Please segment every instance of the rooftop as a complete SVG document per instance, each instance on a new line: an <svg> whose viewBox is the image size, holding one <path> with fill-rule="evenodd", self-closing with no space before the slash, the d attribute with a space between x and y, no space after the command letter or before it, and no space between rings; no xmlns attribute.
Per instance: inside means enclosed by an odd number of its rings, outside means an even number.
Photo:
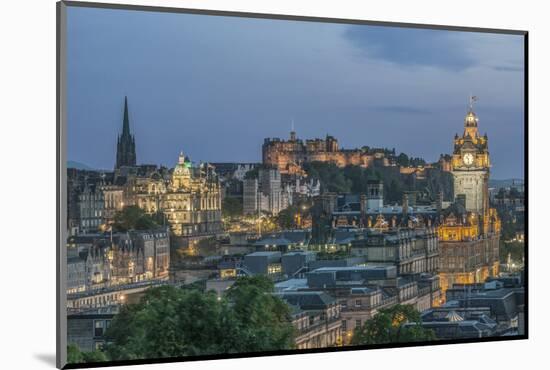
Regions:
<svg viewBox="0 0 550 370"><path fill-rule="evenodd" d="M281 254L280 252L276 251L261 251L257 252L254 252L246 255L246 257L253 256L269 256L267 257L276 256L280 256Z"/></svg>
<svg viewBox="0 0 550 370"><path fill-rule="evenodd" d="M336 299L326 293L319 291L290 291L292 292L287 292L275 293L279 296L286 301L291 304L296 305L303 309L314 309L323 308L329 305L336 303Z"/></svg>
<svg viewBox="0 0 550 370"><path fill-rule="evenodd" d="M343 271L357 271L359 270L364 271L381 270L385 270L389 268L392 268L394 266L347 266L343 267L322 267L314 270L313 272L322 272Z"/></svg>
<svg viewBox="0 0 550 370"><path fill-rule="evenodd" d="M299 279L293 278L295 279L290 279L276 283L275 286L275 290L280 292L285 291L295 291L301 288L306 288L308 287L307 283L307 279Z"/></svg>

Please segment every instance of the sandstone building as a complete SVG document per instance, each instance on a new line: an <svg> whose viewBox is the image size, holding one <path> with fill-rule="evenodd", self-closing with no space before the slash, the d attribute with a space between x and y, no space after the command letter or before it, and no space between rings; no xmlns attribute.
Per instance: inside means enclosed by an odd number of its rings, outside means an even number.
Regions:
<svg viewBox="0 0 550 370"><path fill-rule="evenodd" d="M221 214L221 193L219 180L212 166L203 163L198 167L192 167L190 159L181 153L165 193L161 197L160 208L175 235L189 237L209 235L214 235L222 231Z"/></svg>
<svg viewBox="0 0 550 370"><path fill-rule="evenodd" d="M291 131L289 140L282 140L278 138L266 138L262 147L262 159L264 165L275 166L278 168L281 174L303 174L302 164L310 162L331 162L340 167L344 167L350 165L355 165L363 167L368 167L376 162L384 166L388 166L394 163L394 154L388 154L387 150L381 149L367 149L369 148L347 150L339 147L338 140L332 136L327 135L325 139L308 139L304 141L297 138L295 131Z"/></svg>
<svg viewBox="0 0 550 370"><path fill-rule="evenodd" d="M478 131L478 119L470 103L470 108L465 118L464 125L464 131L462 136L455 135L454 144L454 149L451 162L451 172L453 176L455 201L452 206L444 210L441 216L439 231L440 249L440 272L442 290L450 289L455 283L468 284L485 281L486 277L498 275L499 269L499 245L501 225L496 209L489 207L488 185L490 169L490 163L487 134L481 136Z"/></svg>

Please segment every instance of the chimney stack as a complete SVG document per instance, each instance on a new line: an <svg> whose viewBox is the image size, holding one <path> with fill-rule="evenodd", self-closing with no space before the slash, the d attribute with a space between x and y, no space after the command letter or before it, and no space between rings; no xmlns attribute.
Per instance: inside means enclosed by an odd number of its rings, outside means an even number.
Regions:
<svg viewBox="0 0 550 370"><path fill-rule="evenodd" d="M407 192L403 192L402 205L403 222L402 223L407 226L408 226L408 217L409 199L409 195Z"/></svg>

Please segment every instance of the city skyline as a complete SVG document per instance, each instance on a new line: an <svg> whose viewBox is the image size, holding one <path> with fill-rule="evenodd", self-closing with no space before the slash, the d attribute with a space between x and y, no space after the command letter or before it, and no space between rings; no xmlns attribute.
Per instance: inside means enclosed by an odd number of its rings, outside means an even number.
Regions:
<svg viewBox="0 0 550 370"><path fill-rule="evenodd" d="M475 108L481 133L488 133L493 164L491 178L523 178L523 48L521 36L268 20L76 8L70 9L68 49L69 118L68 158L95 168L113 169L117 135L121 134L124 96L128 94L131 129L136 138L137 162L173 166L181 150L195 161L222 162L261 162L261 146L265 137L287 137L293 121L299 138L323 137L327 134L337 137L342 147L388 147L431 162L452 151L452 135L461 134L469 93L481 97ZM415 90L422 87L422 95Z"/></svg>
<svg viewBox="0 0 550 370"><path fill-rule="evenodd" d="M526 192L524 177L524 49L528 40L517 31L499 33L333 23L320 20L296 21L230 16L93 8L67 6L66 53L59 58L68 66L57 82L67 81L66 101L58 101L59 109L68 109L61 131L60 157L68 159L60 194L65 212L57 212L61 241L59 276L64 327L58 329L58 347L67 347L60 364L108 365L281 354L528 338Z"/></svg>

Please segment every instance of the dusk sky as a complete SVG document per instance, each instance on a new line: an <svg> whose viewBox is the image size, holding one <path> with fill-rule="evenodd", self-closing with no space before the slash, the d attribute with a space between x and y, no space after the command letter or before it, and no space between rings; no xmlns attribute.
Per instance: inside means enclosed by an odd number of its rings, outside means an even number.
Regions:
<svg viewBox="0 0 550 370"><path fill-rule="evenodd" d="M292 120L299 138L324 138L326 134L334 135L344 149L366 146L395 148L410 155L435 162L441 153L451 153L454 133L462 134L469 94L479 96L475 106L481 134L488 133L493 179L523 178L524 106L523 36L306 22L68 7L68 159L101 169L112 169L115 163L116 139L122 128L124 95L128 96L131 132L135 135L138 163L174 165L181 150L194 161L227 162L261 162L261 146L265 137L288 137Z"/></svg>

